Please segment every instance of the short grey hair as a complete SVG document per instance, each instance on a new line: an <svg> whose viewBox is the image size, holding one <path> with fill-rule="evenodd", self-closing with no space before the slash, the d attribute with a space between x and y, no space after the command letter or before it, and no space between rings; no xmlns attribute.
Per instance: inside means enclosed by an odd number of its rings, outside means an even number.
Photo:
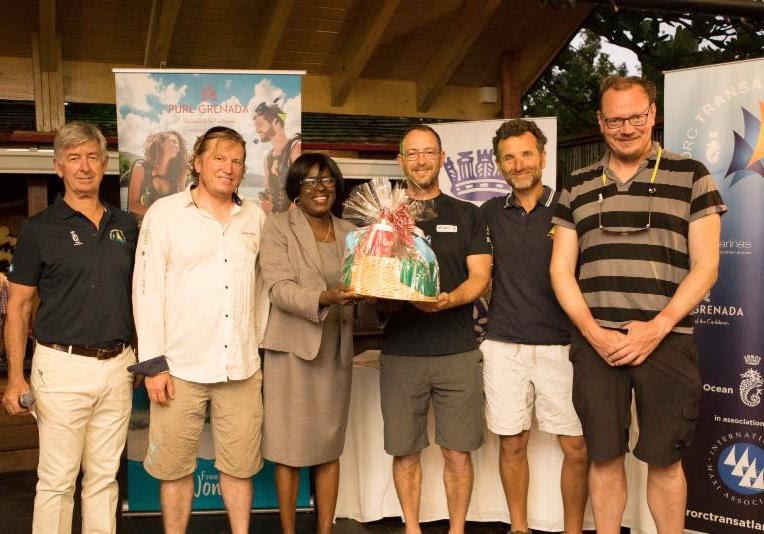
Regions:
<svg viewBox="0 0 764 534"><path fill-rule="evenodd" d="M54 153L54 158L59 162L65 150L90 142L95 141L99 146L99 153L104 161L108 158L106 139L101 132L95 125L82 121L73 121L64 125L56 134L53 145Z"/></svg>

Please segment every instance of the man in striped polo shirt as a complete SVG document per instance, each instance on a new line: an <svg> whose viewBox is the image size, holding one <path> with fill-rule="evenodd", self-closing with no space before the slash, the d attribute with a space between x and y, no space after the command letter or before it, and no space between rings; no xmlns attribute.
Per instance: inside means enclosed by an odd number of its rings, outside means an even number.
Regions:
<svg viewBox="0 0 764 534"><path fill-rule="evenodd" d="M557 299L578 329L571 339L570 358L574 367L573 396L592 464L589 483L596 526L599 533L618 533L627 498L624 456L627 452L632 388L635 392L640 434L633 455L648 463L647 500L659 533L683 532L687 486L681 464L682 449L692 440L701 392L691 311L712 286L717 276L719 258L720 216L726 209L711 177L702 163L669 153L651 141L656 112L654 83L635 77L610 76L602 83L598 122L608 149L600 162L575 172L566 180L553 221L557 225L550 270Z"/></svg>

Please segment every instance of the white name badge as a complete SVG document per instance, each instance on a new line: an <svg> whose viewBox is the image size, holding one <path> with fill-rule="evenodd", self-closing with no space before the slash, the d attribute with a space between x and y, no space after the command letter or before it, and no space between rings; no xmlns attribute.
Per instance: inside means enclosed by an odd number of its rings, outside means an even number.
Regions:
<svg viewBox="0 0 764 534"><path fill-rule="evenodd" d="M458 227L455 225L450 225L440 224L436 226L436 232L441 233L455 233L458 231Z"/></svg>

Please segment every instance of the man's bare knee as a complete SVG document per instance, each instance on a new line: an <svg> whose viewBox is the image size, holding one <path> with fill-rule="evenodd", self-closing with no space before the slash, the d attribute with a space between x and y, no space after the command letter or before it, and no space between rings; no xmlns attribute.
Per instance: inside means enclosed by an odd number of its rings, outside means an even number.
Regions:
<svg viewBox="0 0 764 534"><path fill-rule="evenodd" d="M527 456L528 437L529 433L525 431L519 434L508 436L500 436L500 444L502 455L511 460L521 460Z"/></svg>
<svg viewBox="0 0 764 534"><path fill-rule="evenodd" d="M470 469L472 465L470 452L457 451L441 447L446 469L450 471L466 471Z"/></svg>
<svg viewBox="0 0 764 534"><path fill-rule="evenodd" d="M397 467L403 470L410 470L418 468L420 464L420 456L421 454L418 450L417 452L402 456L394 456L394 462Z"/></svg>
<svg viewBox="0 0 764 534"><path fill-rule="evenodd" d="M559 436L559 440L564 456L565 461L575 463L587 463L588 461L587 450L585 442L582 436Z"/></svg>
<svg viewBox="0 0 764 534"><path fill-rule="evenodd" d="M672 480L684 478L684 473L681 461L676 462L666 466L651 464L648 465L648 476L662 480Z"/></svg>
<svg viewBox="0 0 764 534"><path fill-rule="evenodd" d="M592 474L602 476L620 476L624 470L624 456L622 455L608 460L600 461L592 461L591 466L591 470Z"/></svg>

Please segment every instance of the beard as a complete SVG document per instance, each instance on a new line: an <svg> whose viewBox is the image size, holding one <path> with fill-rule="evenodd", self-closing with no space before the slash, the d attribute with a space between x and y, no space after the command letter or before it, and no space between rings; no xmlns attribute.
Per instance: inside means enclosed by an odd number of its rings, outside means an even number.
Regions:
<svg viewBox="0 0 764 534"><path fill-rule="evenodd" d="M639 146L635 146L629 149L622 149L614 142L608 139L606 142L611 153L619 160L625 163L635 163L639 161L648 154L652 145L652 140L648 137L645 143Z"/></svg>
<svg viewBox="0 0 764 534"><path fill-rule="evenodd" d="M406 174L407 183L414 189L425 191L431 189L434 185L438 184L439 167L435 166L427 170L429 171L423 175L415 175L414 171L419 170L425 170L422 168L416 169L412 169L408 172Z"/></svg>
<svg viewBox="0 0 764 534"><path fill-rule="evenodd" d="M271 124L266 130L262 132L263 133L258 132L261 142L262 142L266 143L271 141L275 135L275 130L274 128Z"/></svg>
<svg viewBox="0 0 764 534"><path fill-rule="evenodd" d="M542 170L537 168L531 172L530 178L525 173L519 178L512 174L507 177L507 181L514 191L524 191L533 189L542 181Z"/></svg>

